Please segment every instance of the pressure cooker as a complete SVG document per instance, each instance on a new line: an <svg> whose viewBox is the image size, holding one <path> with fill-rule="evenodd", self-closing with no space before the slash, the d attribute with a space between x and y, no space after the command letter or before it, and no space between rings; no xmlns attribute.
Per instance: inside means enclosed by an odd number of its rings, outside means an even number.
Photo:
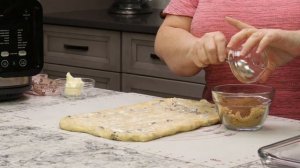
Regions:
<svg viewBox="0 0 300 168"><path fill-rule="evenodd" d="M36 0L0 0L0 101L14 99L19 97L31 87L31 76L38 74L43 67L43 13L41 4Z"/></svg>

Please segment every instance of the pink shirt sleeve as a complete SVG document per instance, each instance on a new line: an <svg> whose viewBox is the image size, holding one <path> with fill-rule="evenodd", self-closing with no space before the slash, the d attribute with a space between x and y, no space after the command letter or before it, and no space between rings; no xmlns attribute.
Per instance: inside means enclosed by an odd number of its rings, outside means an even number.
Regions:
<svg viewBox="0 0 300 168"><path fill-rule="evenodd" d="M171 14L175 15L186 16L193 17L197 8L199 0L171 0L165 9L164 8L163 14Z"/></svg>

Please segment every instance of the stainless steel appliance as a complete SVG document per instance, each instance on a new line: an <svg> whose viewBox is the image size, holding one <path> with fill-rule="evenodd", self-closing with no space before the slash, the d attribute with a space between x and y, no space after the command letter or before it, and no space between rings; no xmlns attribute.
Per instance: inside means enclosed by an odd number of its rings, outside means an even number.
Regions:
<svg viewBox="0 0 300 168"><path fill-rule="evenodd" d="M115 0L115 1L112 5L109 11L112 13L126 15L142 14L151 13L152 11L151 5L148 3L152 0Z"/></svg>
<svg viewBox="0 0 300 168"><path fill-rule="evenodd" d="M26 91L30 89L31 77L32 76L40 72L43 66L43 16L42 7L37 0L0 0L0 101L18 98Z"/></svg>

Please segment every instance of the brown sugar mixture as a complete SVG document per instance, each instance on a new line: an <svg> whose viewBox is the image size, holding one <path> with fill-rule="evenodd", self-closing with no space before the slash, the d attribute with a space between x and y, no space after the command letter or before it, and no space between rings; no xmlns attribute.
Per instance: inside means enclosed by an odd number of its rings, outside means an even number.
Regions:
<svg viewBox="0 0 300 168"><path fill-rule="evenodd" d="M218 106L220 114L223 119L223 122L227 122L225 123L233 127L254 127L258 125L262 124L265 118L265 114L268 110L268 104L265 104L265 103L267 99L259 97L227 97L222 99L222 101Z"/></svg>

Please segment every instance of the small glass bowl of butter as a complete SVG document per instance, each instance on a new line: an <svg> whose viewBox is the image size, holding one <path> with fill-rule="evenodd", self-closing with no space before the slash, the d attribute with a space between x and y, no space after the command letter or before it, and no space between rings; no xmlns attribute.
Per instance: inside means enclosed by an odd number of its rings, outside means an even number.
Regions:
<svg viewBox="0 0 300 168"><path fill-rule="evenodd" d="M70 82L66 79L68 78L57 78L59 79L55 79L55 80L59 85L63 87L61 95L62 95L67 98L74 99L83 99L91 96L95 87L95 80L91 78L76 78Z"/></svg>

